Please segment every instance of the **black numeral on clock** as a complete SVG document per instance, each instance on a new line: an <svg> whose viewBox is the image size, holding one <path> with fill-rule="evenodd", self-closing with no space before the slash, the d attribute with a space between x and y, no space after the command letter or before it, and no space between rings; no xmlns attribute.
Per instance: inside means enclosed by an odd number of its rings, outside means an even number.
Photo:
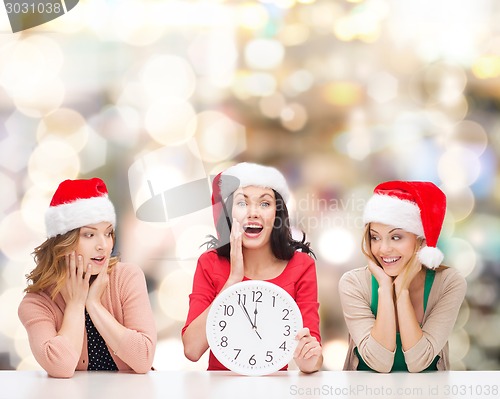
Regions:
<svg viewBox="0 0 500 399"><path fill-rule="evenodd" d="M255 358L253 357L256 355L252 355L249 359L249 361L248 361L250 365L254 366L257 362Z"/></svg>
<svg viewBox="0 0 500 399"><path fill-rule="evenodd" d="M228 345L228 340L227 336L222 336L221 339L220 346L223 347L227 347Z"/></svg>
<svg viewBox="0 0 500 399"><path fill-rule="evenodd" d="M235 347L234 351L237 351L237 353L235 357L234 356L234 360L235 358L236 360L239 355L241 351L241 349L236 349Z"/></svg>
<svg viewBox="0 0 500 399"><path fill-rule="evenodd" d="M283 349L281 350L286 351L286 341L284 341L279 347L279 349Z"/></svg>
<svg viewBox="0 0 500 399"><path fill-rule="evenodd" d="M246 294L237 294L238 296L238 305L246 305Z"/></svg>
<svg viewBox="0 0 500 399"><path fill-rule="evenodd" d="M290 312L288 309L283 309L282 311L285 315L283 316L282 320L289 320L288 317L288 316Z"/></svg>
<svg viewBox="0 0 500 399"><path fill-rule="evenodd" d="M262 296L262 292L260 291L252 291L253 295L253 302L260 302L258 303L262 302L261 300Z"/></svg>
<svg viewBox="0 0 500 399"><path fill-rule="evenodd" d="M221 333L225 328L227 324L225 320L221 320L219 323L219 327L221 327L221 331L220 329Z"/></svg>
<svg viewBox="0 0 500 399"><path fill-rule="evenodd" d="M225 316L232 316L234 313L234 307L231 305L223 305L224 310L223 312Z"/></svg>
<svg viewBox="0 0 500 399"><path fill-rule="evenodd" d="M272 353L272 351L267 351L265 361L268 362L272 362L273 358Z"/></svg>
<svg viewBox="0 0 500 399"><path fill-rule="evenodd" d="M289 336L290 335L290 331L291 331L290 325L285 325L285 327L286 331L282 334L285 336Z"/></svg>

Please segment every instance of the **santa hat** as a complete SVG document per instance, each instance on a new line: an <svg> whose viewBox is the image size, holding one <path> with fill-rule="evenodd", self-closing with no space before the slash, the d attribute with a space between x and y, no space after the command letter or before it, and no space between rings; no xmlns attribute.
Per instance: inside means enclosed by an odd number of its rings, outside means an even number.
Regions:
<svg viewBox="0 0 500 399"><path fill-rule="evenodd" d="M444 257L442 253L436 246L442 226L446 210L446 196L437 186L430 182L404 181L389 181L378 185L374 190L374 194L369 200L366 205L363 218L365 224L372 222L380 223L397 227L425 238L426 246L420 249L418 256L421 263L432 270L440 265Z"/></svg>
<svg viewBox="0 0 500 399"><path fill-rule="evenodd" d="M270 188L278 192L286 203L290 197L290 192L284 176L276 168L252 163L243 162L235 165L229 168L216 176L213 181L212 201L214 220L216 226L222 212L224 212L226 217L230 220L230 210L225 209L225 202L229 196L233 193L240 187L254 186Z"/></svg>
<svg viewBox="0 0 500 399"><path fill-rule="evenodd" d="M72 230L86 225L104 222L110 222L114 227L116 223L116 217L113 205L108 198L108 192L105 184L99 177L86 180L82 179L78 180L64 180L58 187L52 198L49 209L46 212L45 217L46 229L48 238L54 237L58 235L66 233Z"/></svg>

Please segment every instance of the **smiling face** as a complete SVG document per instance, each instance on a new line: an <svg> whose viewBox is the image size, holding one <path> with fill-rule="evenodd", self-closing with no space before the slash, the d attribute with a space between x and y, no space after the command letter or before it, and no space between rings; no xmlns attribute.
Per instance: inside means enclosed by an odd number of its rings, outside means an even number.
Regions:
<svg viewBox="0 0 500 399"><path fill-rule="evenodd" d="M243 232L242 244L244 248L253 249L270 245L270 240L276 213L276 201L273 189L254 186L248 186L235 191L232 212L232 217L236 219L241 225Z"/></svg>
<svg viewBox="0 0 500 399"><path fill-rule="evenodd" d="M100 223L87 225L80 228L79 237L76 251L77 255L83 256L83 264L86 268L87 264L92 264L92 274L96 274L104 267L108 267L109 262L114 243L113 236L113 227L111 223L107 222L102 222Z"/></svg>
<svg viewBox="0 0 500 399"><path fill-rule="evenodd" d="M386 274L393 277L398 276L405 267L416 251L417 243L417 236L399 228L379 223L370 223L370 246L372 254L383 268Z"/></svg>

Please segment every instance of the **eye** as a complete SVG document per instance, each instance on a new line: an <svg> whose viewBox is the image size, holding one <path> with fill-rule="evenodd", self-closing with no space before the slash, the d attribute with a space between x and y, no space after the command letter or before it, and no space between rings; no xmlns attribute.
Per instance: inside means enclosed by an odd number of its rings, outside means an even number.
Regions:
<svg viewBox="0 0 500 399"><path fill-rule="evenodd" d="M82 232L82 236L86 238L90 238L93 237L93 233L88 232L84 232L83 234Z"/></svg>
<svg viewBox="0 0 500 399"><path fill-rule="evenodd" d="M235 204L239 207L244 207L246 206L246 202L244 201L239 201Z"/></svg>
<svg viewBox="0 0 500 399"><path fill-rule="evenodd" d="M261 207L266 208L270 206L270 203L266 201L260 203Z"/></svg>
<svg viewBox="0 0 500 399"><path fill-rule="evenodd" d="M107 238L108 237L112 237L113 233L113 231L110 231L106 233Z"/></svg>
<svg viewBox="0 0 500 399"><path fill-rule="evenodd" d="M371 241L378 241L381 239L377 236L371 235L370 237Z"/></svg>
<svg viewBox="0 0 500 399"><path fill-rule="evenodd" d="M398 241L401 239L402 239L402 237L398 235L394 235L392 238L393 240Z"/></svg>

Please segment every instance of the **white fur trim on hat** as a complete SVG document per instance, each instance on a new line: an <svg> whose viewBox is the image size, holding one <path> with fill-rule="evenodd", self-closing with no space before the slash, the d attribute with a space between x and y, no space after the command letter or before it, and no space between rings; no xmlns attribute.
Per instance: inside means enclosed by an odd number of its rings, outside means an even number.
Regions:
<svg viewBox="0 0 500 399"><path fill-rule="evenodd" d="M110 222L115 228L116 218L114 207L110 200L105 196L83 199L79 199L73 202L50 207L46 212L45 217L47 236L49 238L65 233L77 228L91 224L103 222Z"/></svg>
<svg viewBox="0 0 500 399"><path fill-rule="evenodd" d="M290 196L289 188L283 175L276 168L257 164L244 162L232 166L222 173L221 180L221 194L223 199L225 199L239 187L256 186L270 188L278 192L283 198L286 203ZM223 179L227 176L235 177L238 181L230 181L233 179Z"/></svg>
<svg viewBox="0 0 500 399"><path fill-rule="evenodd" d="M425 246L419 250L418 254L418 258L422 264L424 264L427 268L434 269L440 266L443 260L444 256L442 252L438 248Z"/></svg>
<svg viewBox="0 0 500 399"><path fill-rule="evenodd" d="M415 234L424 238L424 231L420 214L420 209L414 202L399 199L392 196L375 194L368 201L365 207L363 218L364 224L373 222L380 223L396 227Z"/></svg>

